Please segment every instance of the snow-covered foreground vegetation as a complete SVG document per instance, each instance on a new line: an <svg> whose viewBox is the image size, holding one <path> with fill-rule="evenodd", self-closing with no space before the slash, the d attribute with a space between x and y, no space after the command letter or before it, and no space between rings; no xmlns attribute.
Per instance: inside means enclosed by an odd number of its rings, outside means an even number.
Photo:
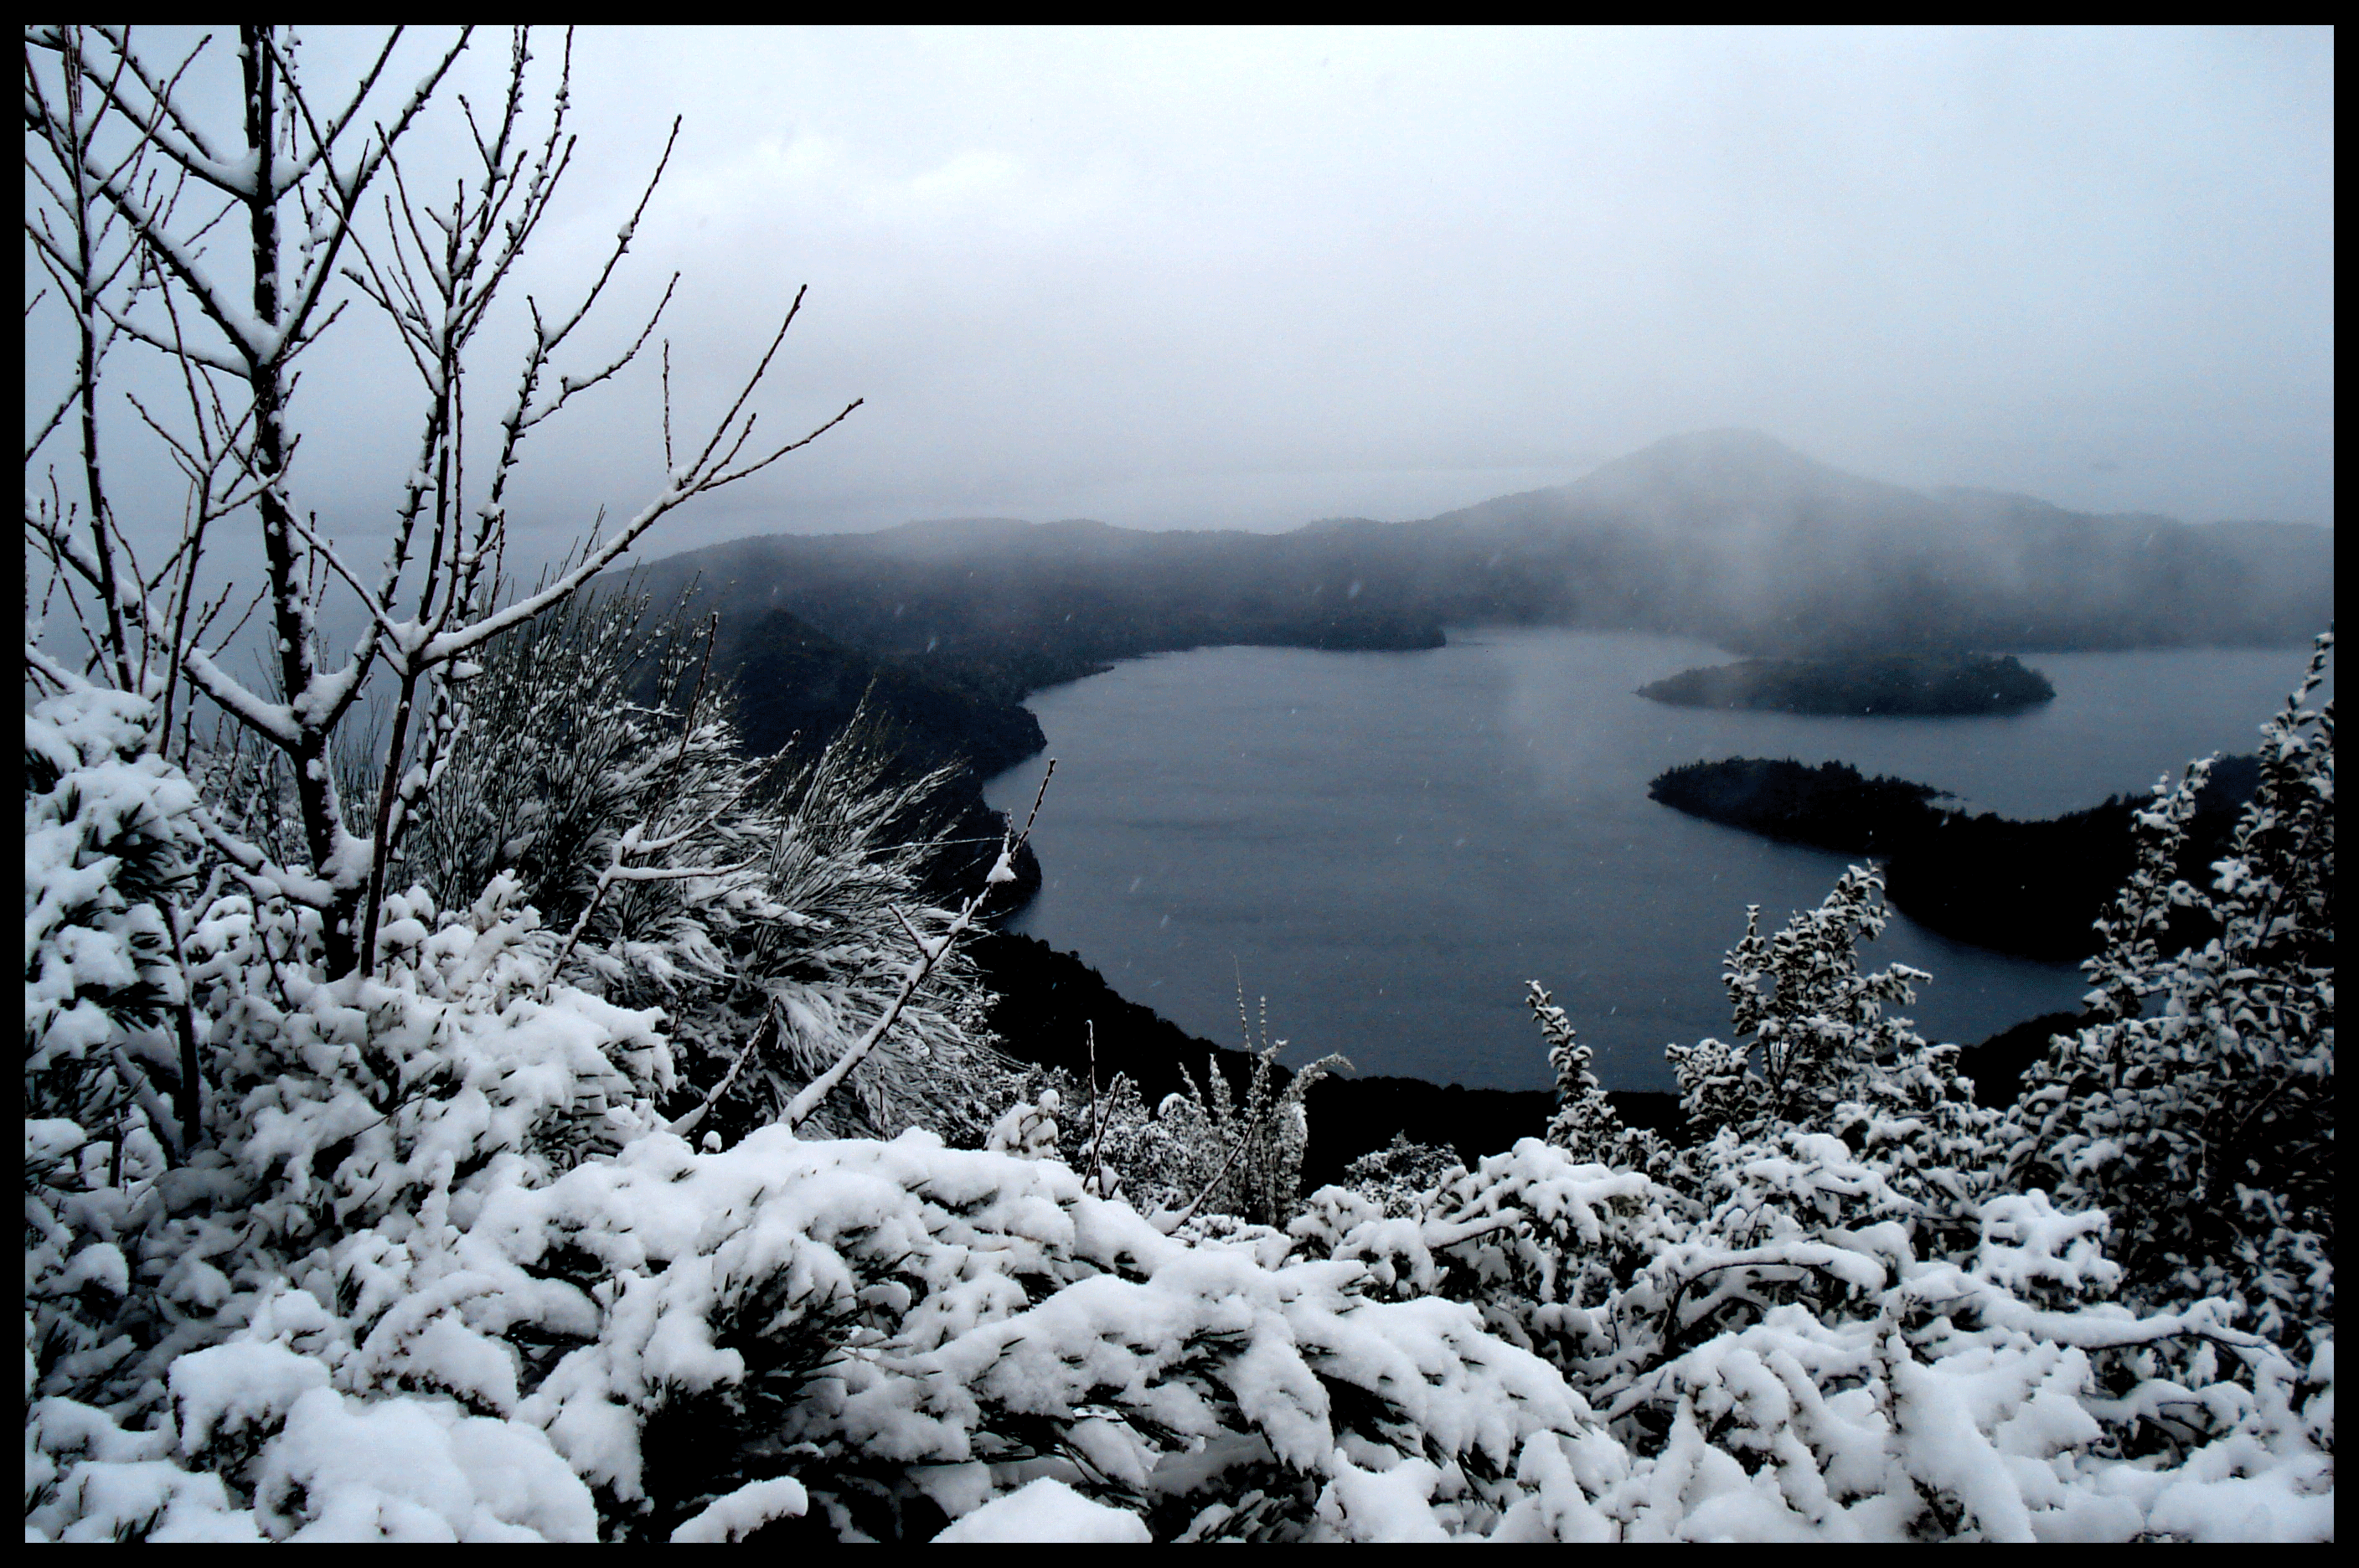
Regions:
<svg viewBox="0 0 2359 1568"><path fill-rule="evenodd" d="M1981 1111L1940 1048L1884 1014L1914 975L1859 974L1854 946L1882 923L1872 873L1855 869L1819 909L1729 955L1738 1044L1673 1051L1701 1142L1675 1149L1617 1127L1562 1014L1534 990L1564 1098L1549 1134L1463 1169L1429 1150L1398 1149L1307 1198L1233 1180L1252 1131L1299 1158L1299 1106L1267 1104L1258 1122L1028 1079L958 1030L955 973L936 986L929 1046L876 1057L831 1138L782 1126L794 1058L776 1052L774 1089L741 1071L701 1138L673 1129L736 1065L710 1050L715 994L751 985L804 1040L849 1039L875 1004L825 970L914 966L839 884L879 877L879 859L803 812L745 813L791 852L811 914L762 904L772 865L675 882L658 955L616 928L592 948L540 917L511 869L448 909L420 885L392 900L376 965L330 980L304 910L205 885L202 790L146 750L153 704L58 671L27 725L27 1528L62 1539L709 1539L783 1528L888 1539L1045 1533L1096 1539L2318 1539L2332 1532L2331 715L2294 707L2267 732L2265 784L2212 891L2132 883L2095 975L2114 1022L2062 1039L2013 1111ZM2140 941L2168 904L2201 896L2227 917L2210 948L2160 958ZM173 1016L186 1001L203 1088L194 1126L175 1112ZM938 1060L1000 1115L926 1126ZM698 1005L632 1006L627 975L673 975ZM2183 782L2147 813L2153 864L2192 797ZM795 932L756 967L745 926ZM611 844L583 843L579 867L592 886ZM1208 1171L1214 1199L1177 1221Z"/></svg>
<svg viewBox="0 0 2359 1568"><path fill-rule="evenodd" d="M1858 965L1884 918L1874 872L1850 872L1820 908L1729 953L1734 1037L1671 1050L1693 1138L1675 1145L1619 1126L1568 1019L1536 982L1530 1002L1561 1094L1549 1132L1477 1163L1406 1143L1361 1162L1346 1184L1300 1193L1304 1074L1205 1083L1150 1107L1125 1080L1073 1082L1022 1067L982 1026L985 1000L957 947L1019 840L957 909L930 907L942 833L864 727L773 765L743 759L704 628L580 590L662 515L793 450L747 449L764 360L701 447L684 440L662 494L529 593L503 580L506 482L529 431L632 357L560 376L553 359L599 295L537 311L518 397L461 465L461 359L568 162L561 88L545 136L524 130L525 39L505 105L478 106L474 171L444 209L399 202L371 230L370 189L451 62L369 114L306 98L282 34L241 35L242 114L213 131L119 32L37 27L27 56L36 249L82 343L64 399L34 441L80 445L27 506L40 604L26 645L26 1341L27 1535L51 1540L2326 1539L2332 1521L2332 713L2305 688L2263 731L2261 786L2208 887L2169 880L2201 765L2142 813L2142 864L2104 924L2090 1027L2058 1040L2011 1109L1978 1108L1954 1058L1889 1013L1924 975ZM342 300L382 307L423 376L424 428L382 573L364 578L303 519L288 416L295 370ZM167 354L190 407L140 408L190 481L178 547L143 554L103 478L100 361L140 347ZM273 664L257 684L231 674L199 574L208 538L236 525L259 534ZM2160 950L2169 909L2210 904L2223 933L2197 951ZM365 612L359 641L334 651L321 632L331 591Z"/></svg>

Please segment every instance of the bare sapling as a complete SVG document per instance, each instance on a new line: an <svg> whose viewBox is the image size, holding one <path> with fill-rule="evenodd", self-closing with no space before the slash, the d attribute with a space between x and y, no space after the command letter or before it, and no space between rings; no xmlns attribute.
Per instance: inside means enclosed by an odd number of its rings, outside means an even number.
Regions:
<svg viewBox="0 0 2359 1568"><path fill-rule="evenodd" d="M401 841L466 721L464 689L484 644L569 599L681 505L756 474L842 421L859 401L796 439L759 441L754 401L801 306L799 289L763 352L703 438L674 449L669 376L662 385L666 480L619 528L598 520L562 572L502 604L511 486L527 437L578 397L612 380L647 347L678 288L676 275L621 352L562 372L557 361L608 290L678 144L678 121L590 284L563 310L525 299L530 332L514 391L494 419L487 474L469 475L467 358L573 163L569 32L543 121L527 87L529 33L511 33L504 93L487 114L461 99L467 173L436 197L405 169L401 148L473 36L463 30L406 94L387 103L376 91L402 33L392 32L347 98L328 103L303 83L296 38L270 26L238 30L236 116L226 125L186 80L212 37L176 61L156 61L120 27L38 27L26 38L29 241L74 324L78 354L66 392L28 441L27 464L60 430L80 434L77 484L28 494L27 530L108 680L162 700L153 748L185 764L190 705L198 695L280 758L300 831L297 855L276 854L206 811L205 836L254 893L318 910L329 977L369 968ZM424 388L415 459L390 509L391 541L373 571L347 560L301 498L294 418L303 358L357 299L389 321ZM189 481L176 542L143 566L131 544L157 530L118 514L102 464L100 393L110 350L127 343L165 354L185 408L128 399ZM271 668L259 687L229 672L218 624L233 595L204 596L200 565L231 523L255 528L262 547ZM341 729L374 676L390 684L390 725L366 799L349 800L335 764ZM364 625L340 653L321 629L331 591L355 599ZM171 756L174 709L183 715L179 757Z"/></svg>

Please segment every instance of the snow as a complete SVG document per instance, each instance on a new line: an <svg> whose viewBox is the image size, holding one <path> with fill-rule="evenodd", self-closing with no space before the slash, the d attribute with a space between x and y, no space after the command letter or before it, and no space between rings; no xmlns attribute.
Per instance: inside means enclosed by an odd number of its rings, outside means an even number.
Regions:
<svg viewBox="0 0 2359 1568"><path fill-rule="evenodd" d="M299 1356L276 1344L236 1343L215 1345L179 1357L170 1367L169 1384L178 1416L180 1452L194 1455L217 1437L227 1438L251 1427L282 1424L299 1398L331 1383L331 1370L319 1360Z"/></svg>
<svg viewBox="0 0 2359 1568"><path fill-rule="evenodd" d="M1438 1468L1424 1459L1399 1460L1382 1473L1366 1471L1344 1460L1321 1498L1320 1517L1342 1540L1389 1543L1445 1542L1451 1538L1429 1505L1441 1477Z"/></svg>
<svg viewBox="0 0 2359 1568"><path fill-rule="evenodd" d="M701 1512L675 1529L669 1539L675 1543L720 1543L739 1540L775 1519L801 1518L808 1508L808 1495L800 1483L790 1477L779 1477L748 1484L708 1505Z"/></svg>
<svg viewBox="0 0 2359 1568"><path fill-rule="evenodd" d="M255 1487L255 1509L274 1526L273 1538L297 1541L595 1541L597 1519L590 1491L569 1469L537 1428L462 1414L447 1402L410 1399L357 1402L328 1388L315 1388L296 1399L282 1432L264 1452Z"/></svg>
<svg viewBox="0 0 2359 1568"><path fill-rule="evenodd" d="M1136 1514L1093 1502L1057 1479L1043 1476L965 1515L934 1538L940 1543L1003 1543L1117 1544L1147 1543L1152 1538L1147 1523Z"/></svg>
<svg viewBox="0 0 2359 1568"><path fill-rule="evenodd" d="M911 1010L911 1044L842 1123L794 1132L753 1108L690 1140L667 1126L745 1058L744 1017L699 997L756 926L843 980L761 992L810 1066L876 1026L911 951L946 940L954 920L843 892L872 861L858 844L794 862L796 901L748 877L662 904L672 935L614 940L578 966L510 867L448 900L416 887L386 899L378 964L328 979L317 912L219 877L194 784L143 750L147 700L78 687L27 715L27 1479L28 1538L215 1541L743 1541L778 1522L844 1538L979 1540L2319 1541L2333 1535L2332 1250L2284 1183L2239 1190L2235 1252L2153 1266L2158 1219L2197 1186L2178 1108L2249 1080L2277 1084L2271 1115L2332 1090L2332 977L2250 945L2284 903L2324 933L2327 895L2250 844L2223 892L2226 936L2151 976L2115 953L2118 985L2173 1003L2061 1040L2046 1083L2006 1113L1973 1105L1953 1057L1883 1012L1915 976L1859 974L1854 945L1881 922L1872 872L1846 876L1822 908L1730 953L1739 1038L1672 1051L1697 1139L1679 1148L1621 1129L1562 1011L1531 996L1563 1097L1550 1133L1472 1162L1404 1146L1300 1195L1301 1100L1219 1081L1149 1112L1133 1089L996 1075L948 1001ZM206 1074L201 1143L182 1149L170 1009L185 1004ZM2118 1050L2143 1074L2090 1092L2084 1058ZM767 1062L774 1107L809 1083ZM1775 1090L1749 1063L1781 1051L1789 1072Z"/></svg>

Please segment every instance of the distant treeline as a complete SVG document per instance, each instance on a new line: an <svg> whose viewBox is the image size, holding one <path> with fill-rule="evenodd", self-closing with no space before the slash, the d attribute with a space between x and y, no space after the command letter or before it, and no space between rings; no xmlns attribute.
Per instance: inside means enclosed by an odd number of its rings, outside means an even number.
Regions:
<svg viewBox="0 0 2359 1568"><path fill-rule="evenodd" d="M1439 629L1403 626L1382 617L1339 614L1257 622L1245 638L1224 637L1201 619L1141 617L1113 637L1103 627L1084 640L1014 628L999 637L962 640L958 652L845 641L780 608L716 605L709 596L697 602L697 612L722 608L713 668L732 684L743 746L754 757L823 746L845 728L863 703L906 775L946 766L958 768L944 803L963 845L933 883L946 899L994 858L1001 818L984 804L983 782L1040 751L1044 742L1036 716L1022 703L1030 691L1111 669L1109 660L1171 648L1237 640L1336 648L1440 647ZM1038 886L1038 871L1027 850L1018 866L1022 898ZM658 605L676 602L680 585L667 580L656 583ZM634 584L645 591L650 575L641 572Z"/></svg>
<svg viewBox="0 0 2359 1568"><path fill-rule="evenodd" d="M1007 1050L1026 1061L1086 1078L1093 1028L1098 1083L1106 1086L1117 1072L1127 1073L1150 1105L1183 1088L1182 1067L1202 1084L1208 1062L1241 1092L1251 1078L1252 1057L1189 1034L1147 1007L1125 999L1075 953L1059 953L1035 938L993 931L971 947L986 983L998 996L988 1021ZM1554 1107L1554 1092L1471 1089L1399 1077L1335 1077L1316 1083L1305 1102L1310 1134L1302 1174L1306 1189L1339 1180L1353 1159L1386 1147L1396 1134L1455 1151L1468 1163L1544 1132ZM1628 1124L1656 1127L1681 1138L1676 1097L1651 1092L1610 1092L1609 1095ZM1538 1030L1532 1036L1535 1063L1545 1062Z"/></svg>
<svg viewBox="0 0 2359 1568"><path fill-rule="evenodd" d="M1734 758L1673 768L1650 782L1650 798L1692 815L1777 838L1847 854L1873 855L1885 860L1887 898L1914 920L1946 936L2017 955L2049 961L2082 959L2095 948L2092 927L2135 865L2131 823L2137 804L2117 796L2092 809L2050 820L2026 822L1935 807L1942 793L1929 786L1886 778L1866 779L1848 764ZM2197 881L2223 852L2238 810L2258 786L2256 757L2221 758L2202 793L2177 874ZM2173 927L2167 940L2195 942L2209 935L2190 919Z"/></svg>
<svg viewBox="0 0 2359 1568"><path fill-rule="evenodd" d="M1189 1034L1147 1007L1121 997L1078 954L1055 951L1035 938L996 931L980 938L972 950L990 987L1000 995L988 1022L1018 1058L1083 1078L1089 1070L1089 1040L1093 1028L1098 1083L1107 1086L1117 1072L1128 1074L1150 1105L1182 1088L1182 1066L1201 1083L1209 1062L1240 1092L1249 1081L1253 1060L1245 1053ZM1354 1158L1384 1148L1399 1133L1417 1142L1452 1149L1466 1164L1512 1147L1519 1138L1542 1137L1555 1107L1553 1091L1474 1089L1397 1076L1332 1076L1315 1084L1305 1101L1310 1134L1303 1171L1305 1191L1339 1180ZM2031 1020L1961 1051L1960 1061L1984 1105L2012 1104L2024 1069L2044 1052L2049 1035L2075 1027L2073 1015L2058 1014ZM1689 1138L1675 1095L1656 1091L1607 1091L1625 1125L1654 1128L1678 1145ZM1541 1041L1534 1031L1535 1062L1541 1061Z"/></svg>
<svg viewBox="0 0 2359 1568"><path fill-rule="evenodd" d="M1692 669L1640 688L1637 694L1666 704L1689 707L1773 711L1818 715L1947 716L2012 713L2054 700L2054 689L2043 674L2025 667L2015 657L1897 655L1809 660L1754 659L1729 665Z"/></svg>
<svg viewBox="0 0 2359 1568"><path fill-rule="evenodd" d="M1676 438L1607 465L1575 485L1495 499L1419 522L1332 519L1282 533L1128 529L1083 519L1033 525L1002 518L929 522L870 533L751 538L660 561L647 569L660 600L691 583L733 632L775 610L848 648L958 670L973 687L1008 701L1121 659L1221 643L1390 650L1440 646L1443 626L1501 623L1673 632L1765 658L2299 643L2332 618L2332 533L2311 526L2083 515L2023 497L1959 491L1921 494L1828 469L1757 435L1727 431Z"/></svg>

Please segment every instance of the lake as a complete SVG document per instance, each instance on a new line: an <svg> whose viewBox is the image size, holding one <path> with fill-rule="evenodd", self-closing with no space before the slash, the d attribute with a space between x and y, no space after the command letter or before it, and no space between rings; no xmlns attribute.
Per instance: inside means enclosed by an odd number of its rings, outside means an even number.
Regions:
<svg viewBox="0 0 2359 1568"><path fill-rule="evenodd" d="M1119 991L1200 1036L1239 1043L1238 989L1293 1063L1339 1051L1361 1071L1499 1088L1548 1087L1551 1073L1523 999L1525 980L1538 978L1571 1014L1607 1088L1670 1088L1664 1044L1729 1033L1719 964L1756 903L1767 930L1822 899L1850 858L1694 820L1647 800L1647 781L1676 763L1735 756L1832 760L1951 790L1969 808L2038 818L2091 806L2215 749L2245 750L2300 676L2302 648L2027 655L2055 684L2057 700L2027 713L1988 717L1848 719L1667 708L1633 694L1647 681L1731 656L1702 643L1650 635L1521 627L1452 629L1443 649L1372 654L1226 647L1143 659L1032 697L1048 750L988 785L994 806L1027 807L1049 756L1059 767L1033 837L1045 885L1010 928L1078 953ZM1913 964L1935 976L1905 1012L1928 1037L1971 1043L2038 1013L2073 1007L2086 985L2076 967L2017 960L1938 937L1897 913L1864 963Z"/></svg>

